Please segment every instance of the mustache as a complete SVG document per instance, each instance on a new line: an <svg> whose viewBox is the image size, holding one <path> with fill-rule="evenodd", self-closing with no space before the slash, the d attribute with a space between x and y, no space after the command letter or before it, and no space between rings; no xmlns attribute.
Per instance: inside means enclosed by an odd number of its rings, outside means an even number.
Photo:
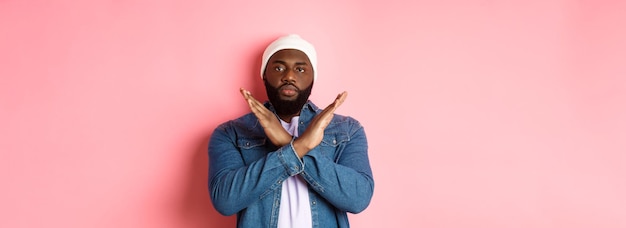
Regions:
<svg viewBox="0 0 626 228"><path fill-rule="evenodd" d="M287 82L283 84L278 87L277 89L281 89L287 86L292 86L298 91L300 91L300 88L294 84L290 82Z"/></svg>

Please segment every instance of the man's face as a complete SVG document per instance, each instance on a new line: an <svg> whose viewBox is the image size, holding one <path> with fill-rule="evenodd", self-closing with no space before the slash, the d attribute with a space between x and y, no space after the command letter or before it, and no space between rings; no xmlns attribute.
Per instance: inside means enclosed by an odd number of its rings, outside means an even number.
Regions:
<svg viewBox="0 0 626 228"><path fill-rule="evenodd" d="M293 49L285 49L277 52L270 57L266 66L264 73L264 80L268 97L274 107L279 115L290 115L297 114L308 99L312 89L313 81L313 68L307 55L301 51Z"/></svg>

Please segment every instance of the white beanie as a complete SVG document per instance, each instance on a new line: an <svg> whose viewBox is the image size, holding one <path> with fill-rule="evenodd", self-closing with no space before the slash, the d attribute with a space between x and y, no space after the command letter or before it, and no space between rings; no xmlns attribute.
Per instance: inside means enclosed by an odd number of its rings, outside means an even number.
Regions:
<svg viewBox="0 0 626 228"><path fill-rule="evenodd" d="M317 57L315 49L313 45L300 37L299 35L293 34L280 37L271 43L265 50L262 57L261 71L260 72L262 79L267 63L273 54L281 50L288 49L294 49L299 50L306 54L313 68L313 74L314 80L316 80L317 74Z"/></svg>

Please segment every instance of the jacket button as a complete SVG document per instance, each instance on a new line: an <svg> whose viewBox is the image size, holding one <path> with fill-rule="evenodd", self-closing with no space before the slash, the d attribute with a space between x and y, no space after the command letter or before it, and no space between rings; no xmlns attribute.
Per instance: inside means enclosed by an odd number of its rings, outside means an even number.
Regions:
<svg viewBox="0 0 626 228"><path fill-rule="evenodd" d="M248 142L247 141L245 145L248 146L251 144Z"/></svg>
<svg viewBox="0 0 626 228"><path fill-rule="evenodd" d="M316 201L312 201L312 204L315 205L316 205Z"/></svg>
<svg viewBox="0 0 626 228"><path fill-rule="evenodd" d="M333 139L333 144L337 144L337 143L336 139Z"/></svg>

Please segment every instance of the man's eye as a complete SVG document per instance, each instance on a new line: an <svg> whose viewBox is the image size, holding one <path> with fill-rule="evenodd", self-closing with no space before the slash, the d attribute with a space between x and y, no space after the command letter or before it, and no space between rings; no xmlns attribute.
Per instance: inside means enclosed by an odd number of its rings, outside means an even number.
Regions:
<svg viewBox="0 0 626 228"><path fill-rule="evenodd" d="M300 73L304 73L305 71L305 69L303 68L296 68L296 72L297 71Z"/></svg>
<svg viewBox="0 0 626 228"><path fill-rule="evenodd" d="M275 71L281 72L284 71L284 68L280 67L275 67Z"/></svg>

